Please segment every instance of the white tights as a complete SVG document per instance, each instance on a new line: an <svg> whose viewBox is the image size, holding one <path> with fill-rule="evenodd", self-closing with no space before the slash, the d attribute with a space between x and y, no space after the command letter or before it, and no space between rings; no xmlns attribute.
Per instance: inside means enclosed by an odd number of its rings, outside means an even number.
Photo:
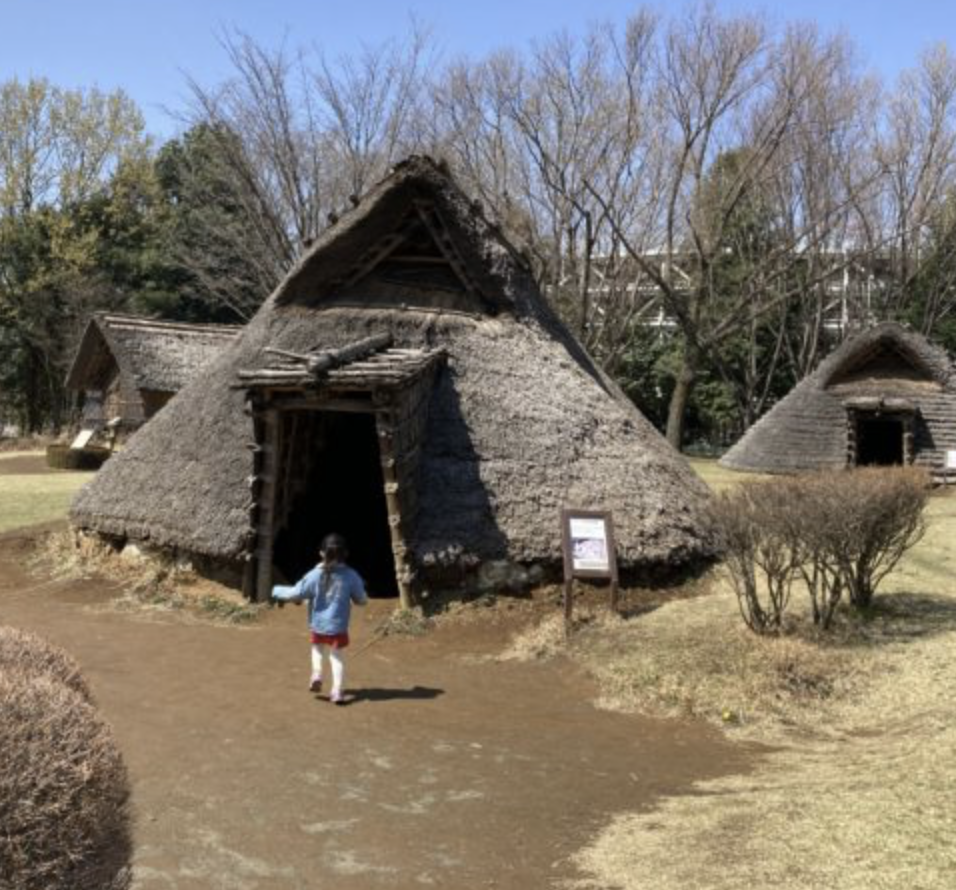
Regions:
<svg viewBox="0 0 956 890"><path fill-rule="evenodd" d="M332 692L342 692L344 680L344 662L338 649L325 644L312 644L311 649L312 671L314 677L321 678L323 673L323 656L327 654L330 662L332 675Z"/></svg>

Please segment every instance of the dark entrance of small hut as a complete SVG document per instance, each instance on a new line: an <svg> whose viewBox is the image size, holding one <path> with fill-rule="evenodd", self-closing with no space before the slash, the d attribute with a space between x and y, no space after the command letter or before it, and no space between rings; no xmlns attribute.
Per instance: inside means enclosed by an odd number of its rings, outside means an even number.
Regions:
<svg viewBox="0 0 956 890"><path fill-rule="evenodd" d="M857 466L890 466L903 464L903 422L900 418L873 417L859 418L857 429Z"/></svg>
<svg viewBox="0 0 956 890"><path fill-rule="evenodd" d="M240 371L238 387L246 390L255 432L254 472L251 478L252 503L245 589L248 595L265 601L275 580L294 581L317 563L320 538L333 531L343 534L350 545L350 562L365 579L372 596L399 596L404 607L414 602L415 575L408 543L417 511L418 468L434 381L444 359L443 350L391 348L391 336L381 334L338 349L297 354L277 349L265 350L274 357L266 367Z"/></svg>
<svg viewBox="0 0 956 890"><path fill-rule="evenodd" d="M885 406L876 407L848 406L848 465L853 466L897 466L912 463L914 455L915 411L908 406L889 409Z"/></svg>
<svg viewBox="0 0 956 890"><path fill-rule="evenodd" d="M275 574L293 582L316 564L319 541L332 531L344 535L350 547L350 563L364 579L371 596L397 597L398 589L375 417L373 413L326 410L284 410L279 413L279 467L280 489L277 493L277 516L273 556Z"/></svg>

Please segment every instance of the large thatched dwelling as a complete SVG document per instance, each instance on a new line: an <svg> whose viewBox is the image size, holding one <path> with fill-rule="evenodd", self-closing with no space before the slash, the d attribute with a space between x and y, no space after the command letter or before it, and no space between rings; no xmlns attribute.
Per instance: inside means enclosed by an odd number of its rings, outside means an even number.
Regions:
<svg viewBox="0 0 956 890"><path fill-rule="evenodd" d="M240 330L237 326L176 323L117 313L97 313L88 322L67 377L67 387L77 394L85 426L96 427L115 420L122 430L133 430L150 418L177 392L215 358Z"/></svg>
<svg viewBox="0 0 956 890"><path fill-rule="evenodd" d="M723 458L721 463L732 469L774 473L873 465L916 464L933 471L944 468L947 451L956 450L956 382L950 357L918 334L895 323L882 323L846 340L818 368L761 418Z"/></svg>
<svg viewBox="0 0 956 890"><path fill-rule="evenodd" d="M313 245L205 378L186 387L74 500L71 520L80 529L172 548L234 567L250 595L266 595L275 577L294 578L315 563L318 540L332 529L351 539L352 560L378 594L457 586L512 566L515 576L532 567L557 572L561 557L560 508L567 506L612 510L622 568L628 570L674 569L708 557L712 549L700 517L707 492L694 473L597 367L547 309L525 261L437 164L421 157L402 163Z"/></svg>

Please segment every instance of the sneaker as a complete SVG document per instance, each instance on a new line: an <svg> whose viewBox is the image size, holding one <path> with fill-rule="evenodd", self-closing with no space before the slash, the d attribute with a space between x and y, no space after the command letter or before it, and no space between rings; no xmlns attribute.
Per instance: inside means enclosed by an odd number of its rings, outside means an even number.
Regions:
<svg viewBox="0 0 956 890"><path fill-rule="evenodd" d="M329 697L329 701L336 705L344 705L346 701L344 694L340 691L333 691Z"/></svg>
<svg viewBox="0 0 956 890"><path fill-rule="evenodd" d="M314 673L311 678L309 687L309 691L315 693L320 692L322 688L322 677Z"/></svg>

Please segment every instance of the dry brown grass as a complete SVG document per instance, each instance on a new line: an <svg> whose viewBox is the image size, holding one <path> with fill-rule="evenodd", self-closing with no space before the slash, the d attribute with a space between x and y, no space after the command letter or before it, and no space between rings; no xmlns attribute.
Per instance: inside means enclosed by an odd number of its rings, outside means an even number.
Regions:
<svg viewBox="0 0 956 890"><path fill-rule="evenodd" d="M956 802L951 791L956 785L956 640L956 495L934 495L928 508L928 534L888 579L871 612L861 619L841 612L836 635L823 640L792 633L780 639L761 639L743 629L730 588L716 579L709 594L667 603L635 620L605 626L571 650L600 680L603 707L698 715L721 724L731 736L770 742L776 749L761 759L753 774L702 783L694 795L667 800L655 812L617 814L574 859L583 876L572 887L672 890L694 887L721 890L751 888L863 890L904 887L943 890L956 886ZM513 645L532 654L544 650L530 637Z"/></svg>
<svg viewBox="0 0 956 890"><path fill-rule="evenodd" d="M233 624L254 621L265 607L248 601L240 592L199 575L186 563L181 563L160 554L133 558L119 554L108 544L94 536L76 535L71 529L46 535L38 543L33 563L43 572L57 579L78 579L105 578L119 585L124 594L114 602L116 608L126 611L149 612L178 612L190 617Z"/></svg>

